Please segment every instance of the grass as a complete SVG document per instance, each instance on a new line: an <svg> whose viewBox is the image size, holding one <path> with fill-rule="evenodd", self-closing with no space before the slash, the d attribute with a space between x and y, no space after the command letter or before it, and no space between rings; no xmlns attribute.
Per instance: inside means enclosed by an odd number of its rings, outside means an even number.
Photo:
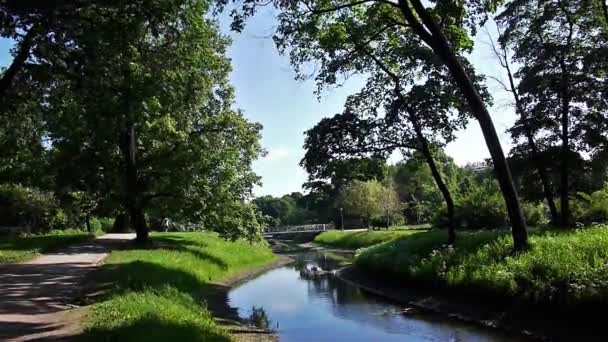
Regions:
<svg viewBox="0 0 608 342"><path fill-rule="evenodd" d="M399 227L401 228L396 229L373 231L356 231L358 232L340 231L336 230L324 232L318 235L314 240L315 243L337 248L350 249L356 249L364 247L367 247L381 243L394 240L402 237L426 231L423 229L407 229Z"/></svg>
<svg viewBox="0 0 608 342"><path fill-rule="evenodd" d="M460 232L455 247L444 247L445 231L431 231L405 236L361 250L356 257L355 264L362 269L410 284L415 283L496 296L500 298L515 298L538 304L554 304L568 307L582 305L608 305L608 226L598 226L572 231L535 231L530 235L531 251L513 255L510 232Z"/></svg>
<svg viewBox="0 0 608 342"><path fill-rule="evenodd" d="M13 237L5 239L0 239L0 263L14 263L23 262L32 259L40 254L45 253L64 246L84 241L90 237L87 233L79 230L56 230L44 235L32 235L21 237Z"/></svg>
<svg viewBox="0 0 608 342"><path fill-rule="evenodd" d="M83 341L135 341L146 335L146 341L229 341L227 333L215 323L206 303L212 301L226 301L226 293L222 288L214 284L242 272L265 265L273 261L275 257L265 243L250 244L244 241L228 242L211 233L160 233L152 235L148 246L143 248L114 251L107 260L103 268L94 275L92 280L98 284L111 283L108 293L102 301L94 305L85 323L85 333L81 336Z"/></svg>

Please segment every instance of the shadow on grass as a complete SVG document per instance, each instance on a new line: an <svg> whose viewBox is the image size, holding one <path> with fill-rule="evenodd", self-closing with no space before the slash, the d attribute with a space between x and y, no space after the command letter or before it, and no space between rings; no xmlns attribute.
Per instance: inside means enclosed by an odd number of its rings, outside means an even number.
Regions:
<svg viewBox="0 0 608 342"><path fill-rule="evenodd" d="M166 341L210 341L227 342L231 340L227 337L211 331L202 332L201 330L189 325L172 323L162 319L152 314L151 316L146 318L137 320L128 325L110 329L94 329L88 330L83 334L73 339L76 341Z"/></svg>
<svg viewBox="0 0 608 342"><path fill-rule="evenodd" d="M80 234L68 235L45 235L21 237L0 238L0 250L8 250L23 251L35 249L42 253L47 252L58 247L77 242L83 241L91 237L85 233Z"/></svg>
<svg viewBox="0 0 608 342"><path fill-rule="evenodd" d="M79 304L90 304L111 299L113 297L135 292L151 291L160 294L169 287L192 297L199 304L201 310L207 309L216 317L232 321L240 321L237 309L229 306L228 301L228 287L203 281L187 272L144 261L134 261L129 263L104 265L89 278L89 284L85 290L86 295L79 300ZM154 316L141 319L126 326L108 329L95 328L86 331L75 339L79 341L135 341L144 336L150 337L150 341L196 341L200 340L201 331L199 327L193 325L170 322ZM210 335L206 335L204 340L215 341L225 341L225 337L209 331Z"/></svg>
<svg viewBox="0 0 608 342"><path fill-rule="evenodd" d="M206 260L216 265L225 270L229 267L222 259L200 250L200 248L208 245L202 241L193 241L177 236L155 236L150 238L149 242L145 246L135 247L133 248L138 248L152 250L160 249L181 252L187 252L200 259Z"/></svg>

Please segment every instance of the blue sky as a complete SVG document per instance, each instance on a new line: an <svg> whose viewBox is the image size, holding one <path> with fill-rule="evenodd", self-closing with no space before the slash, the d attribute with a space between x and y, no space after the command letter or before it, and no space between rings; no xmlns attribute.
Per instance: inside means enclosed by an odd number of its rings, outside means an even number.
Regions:
<svg viewBox="0 0 608 342"><path fill-rule="evenodd" d="M295 75L286 57L279 55L270 36L276 24L272 11L267 9L262 11L249 21L245 31L239 35L225 31L234 39L229 54L232 59L233 70L231 80L236 89L236 106L244 110L246 116L254 121L260 122L264 127L262 144L268 152L266 157L255 162L254 169L262 178L262 186L255 189L256 196L269 194L277 196L296 191L302 191L301 186L306 180L306 172L298 165L304 153L302 146L304 138L303 132L312 127L322 118L341 112L347 96L358 91L362 87L364 80L360 78L353 78L341 87L325 91L320 99L314 94L315 86L313 81L294 81ZM447 153L454 158L457 163L462 165L468 162L480 161L489 157L480 129L476 121L472 120L467 129L457 133L458 139L447 147ZM489 80L488 85L494 97L495 105L490 110L506 154L511 141L505 131L513 122L515 117L512 109L508 106L509 96ZM486 34L480 34L474 51L470 59L478 72L499 77L502 72L493 58L490 50L482 42L487 40ZM12 44L10 40L0 39L0 65L5 66L11 61L9 50ZM393 162L399 157L395 156Z"/></svg>
<svg viewBox="0 0 608 342"><path fill-rule="evenodd" d="M342 87L324 92L320 100L313 94L315 86L313 81L294 81L294 73L286 56L279 56L272 40L264 37L270 36L276 24L273 14L269 9L259 13L251 20L242 34L230 34L233 39L233 43L230 53L233 65L232 82L236 89L237 106L243 109L248 117L263 124L263 145L269 152L266 157L256 162L254 166L257 173L262 176L263 186L256 189L256 195L272 194L276 196L300 190L302 183L306 181L306 173L298 164L303 156L303 132L312 127L322 118L341 112L347 96L358 91L365 81L361 79L350 80ZM476 121L472 120L467 129L458 133L458 139L447 147L447 152L460 165L485 159L489 156L482 134ZM495 104L491 110L495 125L506 153L510 146L510 138L504 131L513 124L515 117L513 111L509 106L509 95L500 90L494 82L489 81L488 86L494 97ZM471 58L478 72L501 78L502 71L492 56L491 50L483 43L488 41L487 34L483 33L478 36L476 47ZM395 156L393 161L399 158Z"/></svg>

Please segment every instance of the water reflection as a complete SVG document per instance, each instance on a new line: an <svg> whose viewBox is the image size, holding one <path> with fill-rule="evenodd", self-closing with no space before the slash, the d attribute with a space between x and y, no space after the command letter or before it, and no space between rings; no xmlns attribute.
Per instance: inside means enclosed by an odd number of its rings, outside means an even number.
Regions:
<svg viewBox="0 0 608 342"><path fill-rule="evenodd" d="M271 328L271 322L264 308L260 307L252 306L251 312L249 316L246 320L249 324L262 329L267 329L267 330Z"/></svg>
<svg viewBox="0 0 608 342"><path fill-rule="evenodd" d="M247 318L253 313L250 308L261 308L256 315L263 317L276 328L281 341L510 341L511 339L465 325L446 321L403 315L402 308L360 290L343 282L326 272L339 268L350 255L331 254L320 252L310 252L298 255L295 263L271 271L231 291L229 296L231 305L237 307L241 316ZM314 269L325 272L312 277L308 272Z"/></svg>

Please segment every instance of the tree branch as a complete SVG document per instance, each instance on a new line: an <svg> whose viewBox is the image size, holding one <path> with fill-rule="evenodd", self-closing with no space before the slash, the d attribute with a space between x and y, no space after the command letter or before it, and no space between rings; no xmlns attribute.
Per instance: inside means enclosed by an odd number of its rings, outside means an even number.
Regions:
<svg viewBox="0 0 608 342"><path fill-rule="evenodd" d="M388 4L394 6L398 6L397 4L387 0L359 0L361 1L356 1L354 2L336 6L334 7L322 9L310 9L310 12L314 14L321 14L325 13L334 12L343 9L353 7L367 3L374 2L376 2Z"/></svg>
<svg viewBox="0 0 608 342"><path fill-rule="evenodd" d="M399 0L398 6L402 13L405 19L409 24L412 29L428 46L433 47L434 43L433 42L433 36L420 22L416 17L410 8L407 0Z"/></svg>

